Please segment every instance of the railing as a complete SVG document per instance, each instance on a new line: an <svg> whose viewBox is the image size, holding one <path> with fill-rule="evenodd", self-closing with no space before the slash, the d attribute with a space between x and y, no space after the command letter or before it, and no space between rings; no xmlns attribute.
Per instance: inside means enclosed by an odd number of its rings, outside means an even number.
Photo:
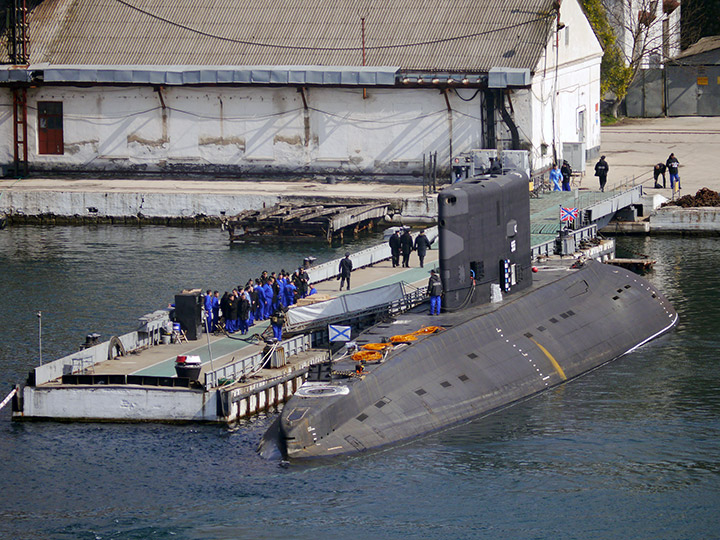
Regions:
<svg viewBox="0 0 720 540"><path fill-rule="evenodd" d="M292 333L309 332L324 328L332 324L344 323L363 318L374 316L380 314L390 314L392 315L406 311L422 302L426 297L426 293L425 289L418 289L404 293L401 297L391 301L355 311L346 311L333 315L285 326L285 330Z"/></svg>
<svg viewBox="0 0 720 540"><path fill-rule="evenodd" d="M383 243L352 254L350 258L353 264L353 269L365 267L390 258L391 254L388 242ZM316 283L331 279L339 274L339 265L340 259L336 259L307 269L310 283ZM438 233L437 226L426 229L426 234L431 242L433 243Z"/></svg>
<svg viewBox="0 0 720 540"><path fill-rule="evenodd" d="M236 381L242 377L257 371L268 361L272 351L262 351L250 356L209 372L205 373L205 378L204 387L207 390L220 386L222 380L224 384ZM311 348L311 336L307 335L299 335L278 344L284 349L286 356L296 355Z"/></svg>
<svg viewBox="0 0 720 540"><path fill-rule="evenodd" d="M576 247L583 240L595 238L597 235L597 224L591 224L591 225L575 230L567 230L567 237L574 239ZM557 253L557 242L558 238L555 238L531 247L531 258L535 259L536 257L553 255Z"/></svg>

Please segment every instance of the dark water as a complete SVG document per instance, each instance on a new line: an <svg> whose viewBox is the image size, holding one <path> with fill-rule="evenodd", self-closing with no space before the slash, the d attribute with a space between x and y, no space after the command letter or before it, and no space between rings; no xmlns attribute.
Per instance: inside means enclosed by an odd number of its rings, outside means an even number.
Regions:
<svg viewBox="0 0 720 540"><path fill-rule="evenodd" d="M681 317L677 331L595 372L496 415L391 450L354 459L285 469L257 457L253 449L273 415L260 417L234 429L214 426L30 423L11 423L7 408L0 413L0 538L116 539L351 538L675 539L720 538L720 341L717 330L720 320L720 241L713 239L649 239L622 240L626 254L642 253L659 260L651 277L673 302ZM37 310L43 309L43 349L46 360L74 350L89 330L108 335L133 329L136 317L165 305L179 288L193 286L226 289L266 269L289 269L311 254L327 260L346 248L228 247L219 231L152 228L16 228L0 232L1 309L0 382L8 390L38 361Z"/></svg>

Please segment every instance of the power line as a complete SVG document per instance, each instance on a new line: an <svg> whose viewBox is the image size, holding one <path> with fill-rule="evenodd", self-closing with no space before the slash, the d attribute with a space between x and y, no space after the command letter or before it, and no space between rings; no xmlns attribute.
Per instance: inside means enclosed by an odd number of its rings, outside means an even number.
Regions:
<svg viewBox="0 0 720 540"><path fill-rule="evenodd" d="M286 45L257 42L236 39L209 33L155 14L131 4L124 0L116 0L118 3L164 23L210 38L243 45L291 50L324 51L362 51L364 47L318 47L295 45ZM432 45L477 37L505 31L531 24L551 18L554 14L545 14L531 20L499 28L463 35L411 43L391 45L365 46L363 50L379 50L396 49Z"/></svg>

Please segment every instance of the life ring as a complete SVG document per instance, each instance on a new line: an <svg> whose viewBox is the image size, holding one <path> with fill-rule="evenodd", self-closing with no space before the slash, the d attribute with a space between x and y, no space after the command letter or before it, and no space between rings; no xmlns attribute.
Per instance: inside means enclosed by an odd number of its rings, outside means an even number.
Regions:
<svg viewBox="0 0 720 540"><path fill-rule="evenodd" d="M369 343L362 346L363 349L371 351L382 351L388 348L392 347L392 343Z"/></svg>
<svg viewBox="0 0 720 540"><path fill-rule="evenodd" d="M374 361L382 359L382 353L375 351L371 351L365 350L367 351L361 351L357 352L352 355L352 360L357 361Z"/></svg>

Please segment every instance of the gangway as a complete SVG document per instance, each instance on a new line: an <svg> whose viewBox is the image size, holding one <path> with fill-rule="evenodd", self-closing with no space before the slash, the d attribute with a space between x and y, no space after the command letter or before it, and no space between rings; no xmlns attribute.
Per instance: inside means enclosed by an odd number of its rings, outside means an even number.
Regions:
<svg viewBox="0 0 720 540"><path fill-rule="evenodd" d="M380 287L354 293L348 293L339 297L305 306L292 308L287 312L284 332L288 334L308 333L320 330L327 330L327 325L340 323L353 324L358 323L370 325L385 316L404 312L422 303L427 297L425 289L419 289L402 281Z"/></svg>

